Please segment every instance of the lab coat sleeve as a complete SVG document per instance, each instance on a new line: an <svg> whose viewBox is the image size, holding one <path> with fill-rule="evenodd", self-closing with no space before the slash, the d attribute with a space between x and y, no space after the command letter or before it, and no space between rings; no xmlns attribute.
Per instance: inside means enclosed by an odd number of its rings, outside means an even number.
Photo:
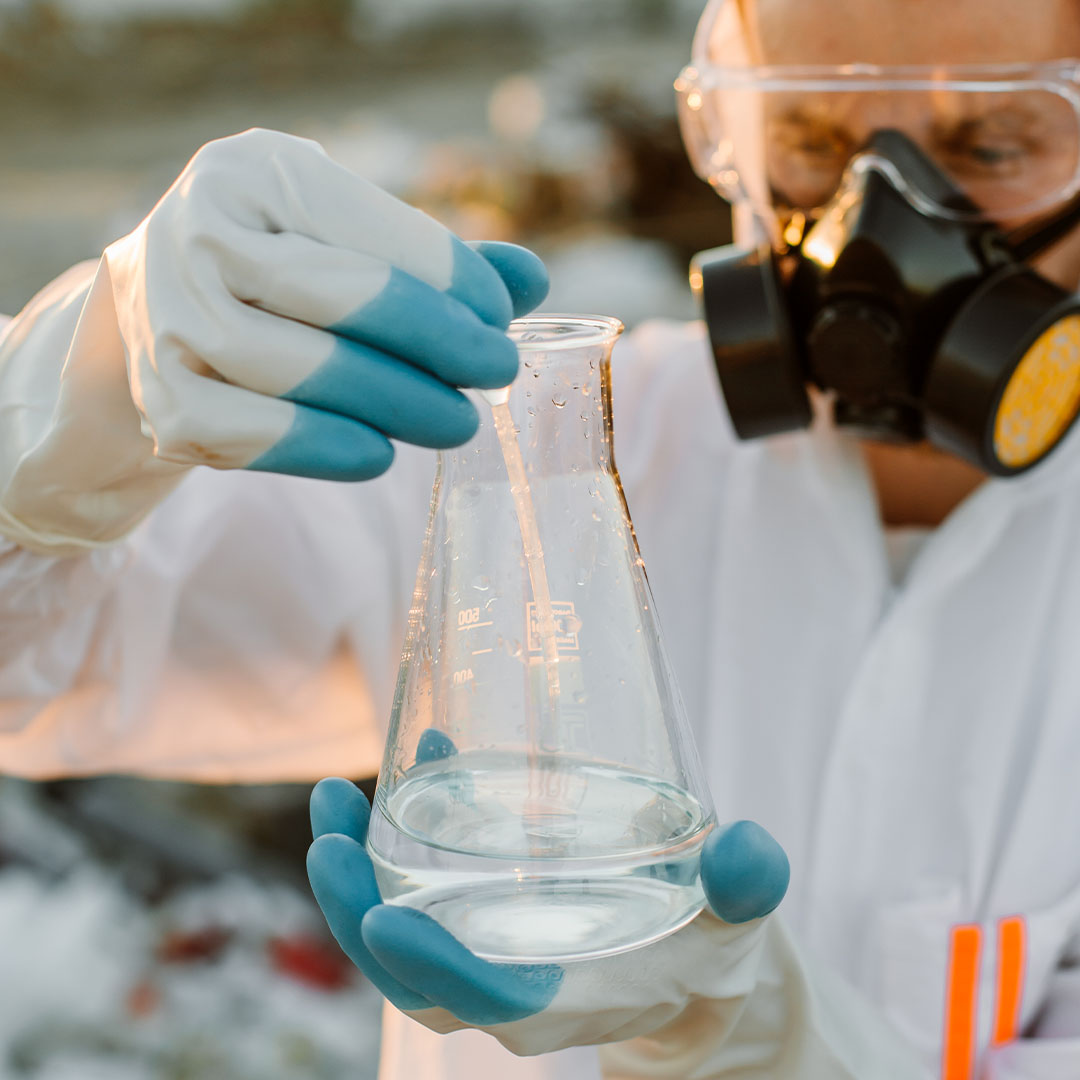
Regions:
<svg viewBox="0 0 1080 1080"><path fill-rule="evenodd" d="M336 484L270 474L195 468L125 541L63 559L31 553L0 536L0 772L39 778L111 771L214 782L316 779L331 772L362 777L377 772L434 468L434 454L403 445L389 474L364 484ZM40 353L63 356L92 264L82 264L54 281L0 335L10 345L10 334L52 336Z"/></svg>
<svg viewBox="0 0 1080 1080"><path fill-rule="evenodd" d="M126 557L122 548L95 551L85 559L63 560L33 555L0 535L0 700L0 732L19 724L6 706L8 696L19 696L20 687L31 693L66 681L65 669L86 653L90 614L109 590ZM55 355L59 365L78 318L79 304L93 271L93 262L75 265L43 289L28 304L18 321L0 314L0 347L11 342L7 335L18 335L13 344L32 338L43 355ZM5 371L0 379L0 399L9 389L18 398L21 386L8 387L9 374ZM0 418L7 415L0 405Z"/></svg>
<svg viewBox="0 0 1080 1080"><path fill-rule="evenodd" d="M0 549L0 771L33 777L122 772L207 782L313 780L327 774L372 775L378 768L423 529L434 455L404 451L387 475L365 484L343 485L268 474L196 469L121 545L62 560L29 553L7 542Z"/></svg>

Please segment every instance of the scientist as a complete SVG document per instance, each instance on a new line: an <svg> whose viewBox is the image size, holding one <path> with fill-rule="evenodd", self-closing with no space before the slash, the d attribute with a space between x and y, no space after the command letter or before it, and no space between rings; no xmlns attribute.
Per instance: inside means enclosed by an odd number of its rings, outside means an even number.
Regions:
<svg viewBox="0 0 1080 1080"><path fill-rule="evenodd" d="M328 779L312 795L311 883L337 939L386 996L382 1077L632 1078L1074 1080L1080 1072L1080 453L1077 440L1080 243L1073 200L1080 185L1080 62L1080 14L1072 0L952 0L712 0L678 85L687 145L697 170L735 203L738 249L703 256L693 272L708 324L647 323L622 343L614 364L619 466L721 821L701 861L710 910L661 943L605 961L524 969L480 962L425 917L381 905L362 846L367 806L348 782ZM204 146L138 229L42 290L0 336L0 769L36 778L114 770L215 782L369 774L377 766L426 508L434 448L468 440L478 417L460 388L503 386L516 372L505 326L544 297L544 268L521 248L468 244L330 161L314 143L259 130Z"/></svg>

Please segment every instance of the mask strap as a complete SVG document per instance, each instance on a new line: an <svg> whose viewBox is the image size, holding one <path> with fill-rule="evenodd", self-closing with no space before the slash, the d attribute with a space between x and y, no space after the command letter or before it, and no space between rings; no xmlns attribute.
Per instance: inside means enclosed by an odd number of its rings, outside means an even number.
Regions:
<svg viewBox="0 0 1080 1080"><path fill-rule="evenodd" d="M1055 216L1020 228L1008 234L1007 242L1015 258L1020 261L1028 261L1062 239L1080 223L1080 194L1078 194Z"/></svg>

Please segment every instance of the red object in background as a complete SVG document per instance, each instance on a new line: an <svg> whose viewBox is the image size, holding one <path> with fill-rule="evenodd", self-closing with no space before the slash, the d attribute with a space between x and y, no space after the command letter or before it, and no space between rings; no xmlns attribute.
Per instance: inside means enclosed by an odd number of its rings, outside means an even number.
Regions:
<svg viewBox="0 0 1080 1080"><path fill-rule="evenodd" d="M336 945L324 939L308 935L296 935L288 937L272 937L267 944L268 953L275 969L308 985L328 991L342 990L351 983L355 969L346 956Z"/></svg>
<svg viewBox="0 0 1080 1080"><path fill-rule="evenodd" d="M127 1013L134 1018L139 1018L147 1016L156 1010L161 1002L161 995L156 986L147 978L143 978L131 988L126 1000Z"/></svg>
<svg viewBox="0 0 1080 1080"><path fill-rule="evenodd" d="M220 927L210 926L192 931L172 931L166 934L159 943L156 954L159 961L163 963L187 963L214 959L220 954L232 937L232 932Z"/></svg>

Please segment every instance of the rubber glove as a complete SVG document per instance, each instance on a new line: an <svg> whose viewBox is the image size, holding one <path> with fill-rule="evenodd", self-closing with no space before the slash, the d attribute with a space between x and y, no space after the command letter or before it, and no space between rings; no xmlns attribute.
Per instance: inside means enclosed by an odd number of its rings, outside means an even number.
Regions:
<svg viewBox="0 0 1080 1080"><path fill-rule="evenodd" d="M98 263L75 268L34 300L0 338L0 533L30 550L62 555L112 543L134 527L193 465L262 470L333 480L362 480L386 471L393 459L392 438L435 448L463 444L477 428L477 412L457 387L501 388L517 373L517 353L504 332L512 316L531 310L547 292L546 272L535 255L509 245L467 246L430 218L334 163L316 143L276 132L254 130L203 146L146 219L132 233L108 247Z"/></svg>
<svg viewBox="0 0 1080 1080"><path fill-rule="evenodd" d="M713 831L704 845L700 872L710 908L676 933L652 945L617 956L559 966L491 963L475 956L426 914L407 907L382 904L364 841L370 812L365 797L348 780L321 780L310 797L314 840L306 860L312 889L337 941L363 972L395 1006L433 1030L445 1033L472 1026L486 1031L517 1055L539 1054L572 1046L611 1042L658 1031L695 1013L697 1001L710 1002L711 1039L720 1036L739 1019L742 1000L755 988L766 915L780 904L790 876L786 855L766 831L751 822L741 822Z"/></svg>

